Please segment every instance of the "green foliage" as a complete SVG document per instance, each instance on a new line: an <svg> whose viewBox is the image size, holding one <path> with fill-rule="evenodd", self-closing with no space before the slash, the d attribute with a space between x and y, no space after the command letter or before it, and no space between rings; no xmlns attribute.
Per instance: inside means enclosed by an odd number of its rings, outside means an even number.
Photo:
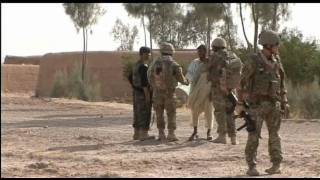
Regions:
<svg viewBox="0 0 320 180"><path fill-rule="evenodd" d="M280 48L280 54L285 71L287 76L291 81L294 86L308 84L313 82L316 76L320 77L320 51L317 47L316 40L308 41L304 41L302 33L296 29L291 30L289 31L285 29L282 33L282 42Z"/></svg>
<svg viewBox="0 0 320 180"><path fill-rule="evenodd" d="M74 23L76 29L77 29L78 32L80 30L78 29L90 27L92 25L97 23L98 17L103 15L106 11L102 8L100 6L98 3L64 3L63 6L65 9L65 13L68 14Z"/></svg>
<svg viewBox="0 0 320 180"><path fill-rule="evenodd" d="M65 71L59 71L55 74L55 78L53 88L51 93L51 97L62 97L75 98L87 101L97 101L101 100L101 88L100 83L99 83L95 81L90 77L88 77L89 72L86 72L85 80L82 80L81 75L81 67L79 64L75 64L75 65L70 73L68 73Z"/></svg>
<svg viewBox="0 0 320 180"><path fill-rule="evenodd" d="M133 53L132 55L122 55L121 59L122 67L122 74L124 79L127 80L128 80L129 75L132 71L134 65L137 60L135 55L134 57Z"/></svg>
<svg viewBox="0 0 320 180"><path fill-rule="evenodd" d="M129 25L125 25L120 19L117 19L111 33L113 35L113 39L116 41L120 41L120 45L117 50L120 51L130 50L131 51L133 50L133 46L138 34L138 29L135 25L132 29Z"/></svg>

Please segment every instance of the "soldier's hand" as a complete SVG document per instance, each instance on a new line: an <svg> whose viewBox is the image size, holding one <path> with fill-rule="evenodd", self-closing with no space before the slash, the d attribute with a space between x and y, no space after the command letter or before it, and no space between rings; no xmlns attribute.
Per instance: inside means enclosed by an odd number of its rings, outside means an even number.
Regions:
<svg viewBox="0 0 320 180"><path fill-rule="evenodd" d="M151 103L151 99L150 96L146 96L146 103L149 104Z"/></svg>
<svg viewBox="0 0 320 180"><path fill-rule="evenodd" d="M190 80L186 79L185 84L187 87L189 85L189 81Z"/></svg>
<svg viewBox="0 0 320 180"><path fill-rule="evenodd" d="M283 115L284 118L289 118L290 110L290 105L287 103L282 103L281 106L281 108Z"/></svg>

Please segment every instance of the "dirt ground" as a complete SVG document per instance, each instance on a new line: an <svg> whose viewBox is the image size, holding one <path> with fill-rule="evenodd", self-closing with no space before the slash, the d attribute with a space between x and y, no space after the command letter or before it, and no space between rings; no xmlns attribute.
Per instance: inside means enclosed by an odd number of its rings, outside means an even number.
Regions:
<svg viewBox="0 0 320 180"><path fill-rule="evenodd" d="M132 140L132 106L128 104L123 104L112 102L100 102L90 103L77 100L59 99L45 99L33 98L27 95L1 94L1 177L245 177L246 167L244 156L244 151L247 135L245 130L238 133L240 145L233 146L228 139L228 145L216 144L206 141L203 115L201 115L200 122L201 127L199 131L200 139L194 142L187 142L187 138L192 132L188 110L183 108L177 110L177 136L181 139L177 142L163 143L153 140L141 142ZM267 148L268 133L264 125L258 153L258 169L263 177L320 177L320 120L283 120L280 133L282 140L283 157L282 174L278 175L268 175L263 171L271 166L269 159ZM157 135L156 124L153 124L150 134ZM237 123L238 128L243 122L239 119Z"/></svg>

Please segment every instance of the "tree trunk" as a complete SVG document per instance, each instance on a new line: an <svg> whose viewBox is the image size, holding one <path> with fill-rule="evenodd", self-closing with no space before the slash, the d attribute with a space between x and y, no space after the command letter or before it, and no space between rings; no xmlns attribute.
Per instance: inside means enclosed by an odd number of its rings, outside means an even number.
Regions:
<svg viewBox="0 0 320 180"><path fill-rule="evenodd" d="M85 48L86 44L85 35L85 28L81 28L83 29L83 56L81 66L81 78L83 82L84 78L84 66L85 62L84 64L85 60Z"/></svg>
<svg viewBox="0 0 320 180"><path fill-rule="evenodd" d="M225 19L226 17L227 26L227 30L229 41L230 48L233 52L234 50L232 40L230 30L230 18L229 18L227 10L225 6L224 5Z"/></svg>
<svg viewBox="0 0 320 180"><path fill-rule="evenodd" d="M242 7L241 3L239 3L240 9L240 18L241 20L243 33L246 41L247 42L247 46L249 50L253 47L252 46L248 40L244 26L243 18L242 11Z"/></svg>
<svg viewBox="0 0 320 180"><path fill-rule="evenodd" d="M145 23L144 18L144 14L142 17L142 21L144 33L145 42L145 46L147 46L146 34Z"/></svg>
<svg viewBox="0 0 320 180"><path fill-rule="evenodd" d="M258 25L259 15L256 9L255 10L255 5L253 2L251 6L252 10L252 14L254 22L254 51L256 54L257 50L257 45L258 29Z"/></svg>
<svg viewBox="0 0 320 180"><path fill-rule="evenodd" d="M273 3L273 16L271 29L274 31L277 31L277 13L279 4L277 3Z"/></svg>
<svg viewBox="0 0 320 180"><path fill-rule="evenodd" d="M86 41L85 45L86 43L85 50L85 54L84 58L85 56L84 61L84 80L86 77L85 78L86 74L87 73L85 73L87 65L87 53L88 49L87 51L88 43L88 30L86 27L85 31L86 35L85 36L85 43Z"/></svg>
<svg viewBox="0 0 320 180"><path fill-rule="evenodd" d="M209 16L207 19L208 26L207 29L208 27L207 32L207 44L208 48L207 46L208 52L208 58L210 55L210 47L211 49L210 44L210 40L211 28L211 24Z"/></svg>
<svg viewBox="0 0 320 180"><path fill-rule="evenodd" d="M149 22L149 28L150 42L151 57L152 62L153 61L153 57L152 44L152 31L151 33L152 29L151 27L152 25L152 21L151 16L148 16Z"/></svg>

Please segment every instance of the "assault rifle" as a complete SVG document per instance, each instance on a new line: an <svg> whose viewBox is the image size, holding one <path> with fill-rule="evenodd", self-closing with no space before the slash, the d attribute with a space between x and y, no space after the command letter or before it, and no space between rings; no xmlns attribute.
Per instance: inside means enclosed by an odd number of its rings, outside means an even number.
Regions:
<svg viewBox="0 0 320 180"><path fill-rule="evenodd" d="M248 111L242 110L239 115L236 115L235 118L243 118L245 121L245 123L241 126L238 128L237 127L237 131L239 131L243 129L245 126L248 132L254 132L256 129L256 122L252 119L251 115L247 112ZM250 108L248 102L244 101L243 104L243 106L246 108L244 109L248 109Z"/></svg>
<svg viewBox="0 0 320 180"><path fill-rule="evenodd" d="M250 132L254 132L256 129L256 123L248 112L244 110L242 110L239 115L234 115L233 118L243 118L245 121L245 123L236 130L239 131L246 127L247 131ZM229 111L226 112L228 113L233 113L237 104L238 104L238 100L236 96L232 92L227 96L230 101L231 101L232 105L232 106ZM249 102L244 101L243 104L243 105L247 111L250 107L248 103Z"/></svg>

